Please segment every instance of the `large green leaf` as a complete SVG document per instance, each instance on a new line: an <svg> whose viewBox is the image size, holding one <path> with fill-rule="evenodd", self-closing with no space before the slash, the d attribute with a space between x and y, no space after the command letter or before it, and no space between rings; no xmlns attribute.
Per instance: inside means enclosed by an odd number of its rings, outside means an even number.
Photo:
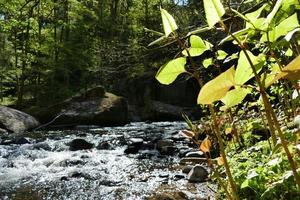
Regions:
<svg viewBox="0 0 300 200"><path fill-rule="evenodd" d="M225 14L225 10L220 0L203 0L204 4L204 6L207 22L210 28L212 27L221 20L221 17Z"/></svg>
<svg viewBox="0 0 300 200"><path fill-rule="evenodd" d="M191 47L188 49L190 56L199 56L205 52L205 51L209 49L208 45L198 36L193 35L191 36L190 37L190 41ZM188 56L188 54L186 50L184 50L182 51L183 55Z"/></svg>
<svg viewBox="0 0 300 200"><path fill-rule="evenodd" d="M221 99L221 100L225 105L228 108L235 106L242 102L248 93L249 94L251 91L252 90L245 88L238 87L234 89L229 91L224 98Z"/></svg>
<svg viewBox="0 0 300 200"><path fill-rule="evenodd" d="M181 57L170 61L160 68L156 75L156 79L161 83L167 85L172 84L170 83L174 82L178 75L179 75L182 73L186 72L185 67L186 62L186 58L185 57Z"/></svg>
<svg viewBox="0 0 300 200"><path fill-rule="evenodd" d="M285 78L283 79L295 80L299 80L300 78L300 56L297 57L285 67L283 68L281 72L278 73L272 81L270 81L269 85L273 84L275 82L280 79Z"/></svg>
<svg viewBox="0 0 300 200"><path fill-rule="evenodd" d="M225 96L227 92L231 87L235 85L234 80L234 75L235 71L233 66L231 68L221 74L212 80L207 83L202 87L198 96L197 103L200 104L211 104L214 102L219 100Z"/></svg>
<svg viewBox="0 0 300 200"><path fill-rule="evenodd" d="M163 26L166 37L167 37L173 32L178 29L178 27L173 17L164 9L160 8L162 18Z"/></svg>
<svg viewBox="0 0 300 200"><path fill-rule="evenodd" d="M238 61L237 70L236 68L235 77L235 81L237 85L242 85L255 76L254 75L254 74L249 61L248 60L244 52L242 50L241 52ZM250 59L255 67L257 72L259 72L265 61L265 57L262 53L260 56L255 56L249 51L247 51L248 56L249 54Z"/></svg>
<svg viewBox="0 0 300 200"><path fill-rule="evenodd" d="M276 41L278 38L285 35L289 32L293 30L298 27L299 27L299 24L296 12L295 14L294 14L281 22L281 23L272 30L268 32L269 36L269 41L272 42ZM261 42L265 42L268 41L267 33L266 33L262 36L261 41Z"/></svg>

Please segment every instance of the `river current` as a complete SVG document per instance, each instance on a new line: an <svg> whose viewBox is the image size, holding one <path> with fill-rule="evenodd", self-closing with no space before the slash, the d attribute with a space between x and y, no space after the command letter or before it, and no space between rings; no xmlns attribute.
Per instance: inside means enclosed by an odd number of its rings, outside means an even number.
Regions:
<svg viewBox="0 0 300 200"><path fill-rule="evenodd" d="M101 199L105 200L124 199L155 199L155 195L159 193L167 193L172 195L175 191L182 195L184 199L206 199L209 195L212 200L214 185L208 182L200 183L189 183L182 172L182 167L179 163L180 159L177 152L171 155L162 155L152 146L157 140L166 139L173 140L177 150L187 148L188 141L178 135L178 131L187 128L184 122L162 122L150 123L138 122L119 127L108 127L80 126L75 129L67 130L53 130L30 132L21 136L27 142L5 144L4 140L9 140L9 137L2 137L2 145L0 145L0 200L38 200L42 199L51 200L77 200ZM131 138L142 139L145 145L136 153L126 155L125 151ZM73 139L83 139L95 146L90 149L71 151L69 145ZM96 148L102 142L107 142L111 148Z"/></svg>

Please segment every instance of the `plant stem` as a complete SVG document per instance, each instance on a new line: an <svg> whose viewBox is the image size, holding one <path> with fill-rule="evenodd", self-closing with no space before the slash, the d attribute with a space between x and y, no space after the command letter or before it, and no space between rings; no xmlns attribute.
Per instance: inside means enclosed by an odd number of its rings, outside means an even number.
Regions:
<svg viewBox="0 0 300 200"><path fill-rule="evenodd" d="M219 128L215 111L212 105L209 105L209 109L212 117L215 129L215 131L218 141L220 148L220 152L222 159L223 157L225 170L227 176L232 190L233 196L235 200L239 200L239 198L237 192L236 186L233 179L227 160L226 156L223 142L221 136L220 128ZM194 72L194 76L198 82L201 88L204 84L202 79L197 69L196 65L193 60L188 49L184 43L180 40L178 36L176 36L178 42L182 49L183 48L187 52L189 60L190 60L192 68L193 68Z"/></svg>
<svg viewBox="0 0 300 200"><path fill-rule="evenodd" d="M244 52L249 63L255 76L255 79L259 87L262 98L267 116L269 126L275 125L275 127L277 131L283 147L286 154L295 178L297 184L299 189L300 189L300 178L297 172L297 170L296 165L288 148L288 146L280 127L277 117L271 105L264 87L256 71L255 67L246 50L246 47L242 44L240 40L227 30L226 26L223 24L224 29L227 33L231 35L231 36L239 45L243 52ZM271 120L270 118L271 115Z"/></svg>
<svg viewBox="0 0 300 200"><path fill-rule="evenodd" d="M237 193L237 189L233 178L230 170L228 162L226 157L225 150L221 135L220 129L218 124L217 119L215 112L215 111L212 105L210 103L209 107L214 124L215 128L216 134L220 148L220 152L221 156L224 161L224 165L226 174L228 178L230 186L231 186L233 197L234 195L234 199L239 200L239 197Z"/></svg>
<svg viewBox="0 0 300 200"><path fill-rule="evenodd" d="M236 140L240 147L242 146L240 137L237 130L234 120L233 115L231 108L228 109L230 110L228 110L230 122L232 126L232 130L235 138L236 138Z"/></svg>

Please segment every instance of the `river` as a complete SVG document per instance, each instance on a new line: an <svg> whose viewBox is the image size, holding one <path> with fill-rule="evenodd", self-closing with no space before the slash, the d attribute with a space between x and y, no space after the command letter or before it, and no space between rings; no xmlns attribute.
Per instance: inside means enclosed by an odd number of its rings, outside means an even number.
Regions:
<svg viewBox="0 0 300 200"><path fill-rule="evenodd" d="M2 136L0 142L0 186L0 199L7 200L38 200L42 199L53 200L68 200L101 199L105 200L122 199L158 199L157 194L167 194L177 199L176 195L186 199L206 199L209 195L212 200L215 185L210 182L196 183L189 183L182 171L183 166L179 164L181 150L190 149L189 141L178 135L178 131L187 128L184 122L157 122L153 123L137 122L120 127L108 127L80 126L70 130L52 130L31 132L24 134L18 142L10 142L11 138L7 136ZM163 139L174 142L174 152L167 152L167 155L163 155L156 150L155 142ZM92 144L94 148L75 151L70 151L70 143L75 139L83 139ZM143 144L136 152L129 154L125 151L132 142L141 140Z"/></svg>

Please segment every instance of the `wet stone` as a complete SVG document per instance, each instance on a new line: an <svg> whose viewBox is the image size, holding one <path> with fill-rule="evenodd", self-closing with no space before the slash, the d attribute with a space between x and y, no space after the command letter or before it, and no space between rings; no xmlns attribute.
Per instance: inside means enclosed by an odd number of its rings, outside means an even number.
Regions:
<svg viewBox="0 0 300 200"><path fill-rule="evenodd" d="M101 142L97 145L96 149L101 150L113 150L114 149L112 144L110 142L106 141L102 142Z"/></svg>
<svg viewBox="0 0 300 200"><path fill-rule="evenodd" d="M91 143L90 143L83 139L75 139L71 141L69 145L70 147L70 151L73 151L84 150L93 148L94 145Z"/></svg>
<svg viewBox="0 0 300 200"><path fill-rule="evenodd" d="M193 167L194 166L187 165L189 166L185 166L182 170L182 173L188 174L191 170Z"/></svg>
<svg viewBox="0 0 300 200"><path fill-rule="evenodd" d="M185 177L185 175L183 174L175 174L174 177L175 181L176 180L184 179Z"/></svg>
<svg viewBox="0 0 300 200"><path fill-rule="evenodd" d="M193 167L189 173L188 172L187 178L189 182L202 182L206 181L207 177L208 177L208 173L206 169L202 166L201 165L197 165Z"/></svg>
<svg viewBox="0 0 300 200"><path fill-rule="evenodd" d="M187 157L198 157L202 158L205 157L204 153L200 151L192 151L194 152L189 152L184 156Z"/></svg>
<svg viewBox="0 0 300 200"><path fill-rule="evenodd" d="M162 147L159 151L162 155L173 155L177 152L177 148L174 146L166 146Z"/></svg>

